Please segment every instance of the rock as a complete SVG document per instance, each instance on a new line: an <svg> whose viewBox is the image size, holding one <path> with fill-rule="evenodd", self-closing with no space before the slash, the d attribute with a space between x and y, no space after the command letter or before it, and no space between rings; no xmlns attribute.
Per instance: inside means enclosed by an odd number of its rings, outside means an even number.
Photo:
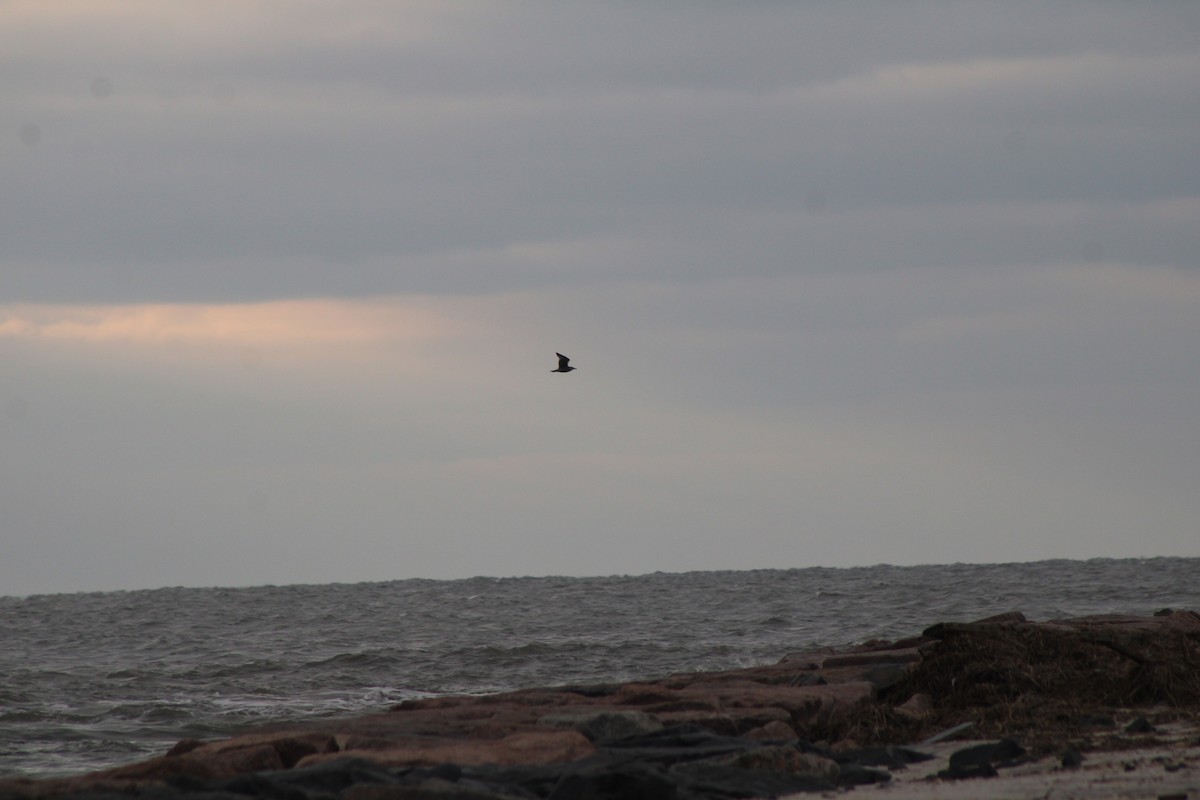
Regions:
<svg viewBox="0 0 1200 800"><path fill-rule="evenodd" d="M872 667L861 674L861 678L872 685L878 691L885 690L897 684L909 674L909 664L892 664L888 663Z"/></svg>
<svg viewBox="0 0 1200 800"><path fill-rule="evenodd" d="M1078 768L1083 762L1083 757L1081 752L1075 748L1070 748L1065 751L1061 757L1061 765L1063 768L1070 769Z"/></svg>
<svg viewBox="0 0 1200 800"><path fill-rule="evenodd" d="M919 661L921 657L919 648L914 647L904 650L881 650L859 653L852 653L841 655L832 655L825 658L821 668L828 669L850 666L867 666L912 663Z"/></svg>
<svg viewBox="0 0 1200 800"><path fill-rule="evenodd" d="M480 695L475 698L477 704L483 706L500 703L527 706L560 706L573 704L569 694L554 690L536 688L538 689L524 689L492 695Z"/></svg>
<svg viewBox="0 0 1200 800"><path fill-rule="evenodd" d="M370 750L386 750L395 747L404 738L389 738L369 736L349 735L340 738L340 749L343 753L348 752Z"/></svg>
<svg viewBox="0 0 1200 800"><path fill-rule="evenodd" d="M787 792L832 788L838 768L834 762L803 751L802 743L768 746L737 737L719 736L695 726L680 726L645 735L620 740L577 762L534 768L519 768L506 774L507 785L536 795L567 800L602 798L669 798L678 794L691 798L717 798L776 795Z"/></svg>
<svg viewBox="0 0 1200 800"><path fill-rule="evenodd" d="M825 677L815 672L800 672L786 683L790 686L812 686L825 685L829 682Z"/></svg>
<svg viewBox="0 0 1200 800"><path fill-rule="evenodd" d="M1193 611L1180 610L1176 610L1162 617L1158 620L1162 628L1172 630L1193 631L1200 631L1200 615Z"/></svg>
<svg viewBox="0 0 1200 800"><path fill-rule="evenodd" d="M998 776L998 772L993 765L986 763L975 764L942 770L937 773L937 777L945 779L956 779L989 778Z"/></svg>
<svg viewBox="0 0 1200 800"><path fill-rule="evenodd" d="M1116 723L1112 716L1105 714L1083 714L1076 718L1078 724L1085 727L1110 728L1115 727Z"/></svg>
<svg viewBox="0 0 1200 800"><path fill-rule="evenodd" d="M719 710L718 704L710 700L699 698L675 700L645 706L646 713L652 714L693 711L703 711L714 712Z"/></svg>
<svg viewBox="0 0 1200 800"><path fill-rule="evenodd" d="M892 779L888 773L871 769L855 763L841 764L837 785L841 788L849 788L864 785L869 785L888 782Z"/></svg>
<svg viewBox="0 0 1200 800"><path fill-rule="evenodd" d="M91 777L103 781L138 781L161 780L181 776L199 779L214 779L227 778L250 772L286 769L286 765L277 750L270 744L252 744L218 751L204 752L201 747L183 755L161 757L96 773Z"/></svg>
<svg viewBox="0 0 1200 800"><path fill-rule="evenodd" d="M640 759L668 763L680 760L697 760L736 753L756 745L740 738L715 734L708 730L695 725L679 725L641 736L631 737L610 743L606 748L607 752L620 754L623 759Z"/></svg>
<svg viewBox="0 0 1200 800"><path fill-rule="evenodd" d="M890 643L888 649L895 650L905 650L911 648L916 648L921 652L935 643L928 639L922 636L917 635L896 640Z"/></svg>
<svg viewBox="0 0 1200 800"><path fill-rule="evenodd" d="M647 800L669 799L677 796L676 782L669 777L663 769L641 763L632 763L601 770L570 772L561 777L548 796L549 800Z"/></svg>
<svg viewBox="0 0 1200 800"><path fill-rule="evenodd" d="M798 668L819 669L825 657L835 654L839 651L832 647L823 647L815 650L786 654L779 663L792 665Z"/></svg>
<svg viewBox="0 0 1200 800"><path fill-rule="evenodd" d="M1114 631L1158 631L1166 629L1183 630L1200 630L1200 616L1191 611L1175 611L1168 615L1147 617L1127 614L1105 614L1089 615L1048 621L1038 624L1044 628L1053 628L1081 630L1108 629Z"/></svg>
<svg viewBox="0 0 1200 800"><path fill-rule="evenodd" d="M193 739L184 739L176 743L165 755L169 757L174 757L186 754L200 747L205 743L201 740Z"/></svg>
<svg viewBox="0 0 1200 800"><path fill-rule="evenodd" d="M1025 750L1013 739L1002 739L996 742L981 744L961 749L951 754L948 769L938 773L939 777L956 778L991 777L996 775L995 766L1008 763L1014 759L1025 754Z"/></svg>
<svg viewBox="0 0 1200 800"><path fill-rule="evenodd" d="M595 748L584 735L574 730L547 730L543 731L520 731L500 739L483 739L461 740L426 738L413 738L406 741L397 741L387 748L308 756L300 761L300 766L314 765L346 755L354 756L388 767L411 766L428 766L445 763L468 765L489 764L505 765L524 764L541 764L574 760L591 754Z"/></svg>
<svg viewBox="0 0 1200 800"><path fill-rule="evenodd" d="M600 743L654 732L663 729L664 725L658 718L642 711L631 710L619 711L586 711L578 713L567 713L544 716L538 719L538 724L563 728L571 728L580 732L591 742Z"/></svg>
<svg viewBox="0 0 1200 800"><path fill-rule="evenodd" d="M800 725L807 724L820 715L832 715L841 713L868 701L874 696L874 686L865 682L842 683L819 686L794 687L747 682L733 685L690 687L684 693L702 692L707 696L716 700L724 710L758 708L781 708L789 714L793 723Z"/></svg>
<svg viewBox="0 0 1200 800"><path fill-rule="evenodd" d="M364 784L398 784L398 778L388 771L364 759L340 757L334 760L297 769L265 773L261 772L238 776L208 786L217 790L258 797L265 796L284 798L290 797L305 798L313 794L334 795L352 786Z"/></svg>
<svg viewBox="0 0 1200 800"><path fill-rule="evenodd" d="M718 734L728 736L737 736L741 729L736 719L731 714L711 711L685 711L683 712L666 713L659 715L663 723L668 726L688 725L703 728ZM789 720L791 716L784 713L784 717ZM752 724L745 727L756 727Z"/></svg>
<svg viewBox="0 0 1200 800"><path fill-rule="evenodd" d="M615 704L623 705L642 706L680 701L680 696L677 692L654 686L632 683L622 687L611 696Z"/></svg>
<svg viewBox="0 0 1200 800"><path fill-rule="evenodd" d="M867 747L844 751L835 754L835 760L840 764L854 763L863 766L883 766L889 769L901 769L910 764L931 760L933 756L905 747L890 745L885 746Z"/></svg>
<svg viewBox="0 0 1200 800"><path fill-rule="evenodd" d="M402 712L407 711L450 708L468 703L472 698L465 696L442 696L438 697L420 698L405 700L390 707L390 712Z"/></svg>
<svg viewBox="0 0 1200 800"><path fill-rule="evenodd" d="M836 784L806 775L781 772L767 772L709 763L686 763L672 766L668 773L679 782L685 790L701 797L776 797L790 793L834 790Z"/></svg>
<svg viewBox="0 0 1200 800"><path fill-rule="evenodd" d="M773 720L763 725L753 729L743 734L744 738L757 741L782 740L791 740L799 738L793 728L785 722L777 720Z"/></svg>
<svg viewBox="0 0 1200 800"><path fill-rule="evenodd" d="M727 755L707 759L702 763L711 763L751 770L789 773L808 776L832 784L836 782L840 771L838 763L832 759L810 752L803 752L794 745L772 745L753 748Z"/></svg>
<svg viewBox="0 0 1200 800"><path fill-rule="evenodd" d="M1029 621L1021 611L1011 611L976 620L973 624L1007 624L1024 623Z"/></svg>
<svg viewBox="0 0 1200 800"><path fill-rule="evenodd" d="M608 683L600 684L574 685L563 686L559 688L560 691L567 692L589 698L594 698L607 697L613 695L621 688L622 684Z"/></svg>
<svg viewBox="0 0 1200 800"><path fill-rule="evenodd" d="M492 790L487 787L451 781L440 778L429 778L409 784L357 784L346 789L337 795L338 800L512 800L513 795Z"/></svg>
<svg viewBox="0 0 1200 800"><path fill-rule="evenodd" d="M1139 717L1128 724L1124 730L1126 733L1135 734L1142 734L1155 733L1157 729L1144 717Z"/></svg>
<svg viewBox="0 0 1200 800"><path fill-rule="evenodd" d="M337 752L339 748L335 737L323 732L314 733L294 731L280 731L282 732L244 734L227 740L203 743L187 752L183 757L188 758L218 760L223 757L230 756L241 750L266 745L276 751L285 768L293 767L301 758L312 754Z"/></svg>

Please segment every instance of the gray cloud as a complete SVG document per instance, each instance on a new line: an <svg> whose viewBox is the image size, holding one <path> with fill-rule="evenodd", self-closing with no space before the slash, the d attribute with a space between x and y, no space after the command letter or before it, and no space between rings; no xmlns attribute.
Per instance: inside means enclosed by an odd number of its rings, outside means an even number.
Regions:
<svg viewBox="0 0 1200 800"><path fill-rule="evenodd" d="M1090 14L1084 6L1034 10L1018 24L990 18L987 9L923 13L880 6L868 21L832 9L558 10L530 6L513 13L404 13L367 5L328 19L283 11L278 29L254 18L219 47L220 28L151 43L145 62L117 49L132 34L119 25L101 26L75 59L95 58L91 46L119 63L95 79L82 65L66 86L63 45L78 38L71 28L46 28L16 74L54 77L17 82L18 104L41 133L40 145L8 152L9 196L0 224L12 278L3 289L11 300L114 299L132 291L148 299L224 298L402 291L493 291L555 279L536 270L510 270L505 250L528 242L618 242L629 258L591 274L655 269L662 242L684 254L703 236L714 264L681 262L664 269L696 274L966 262L999 263L1073 257L1089 246L1121 261L1191 265L1195 238L1178 217L1146 218L1145 203L1195 196L1200 177L1192 157L1200 114L1193 100L1200 59L1181 32L1196 29L1197 16L1180 5L1145 14L1121 6ZM1027 219L1024 209L1056 203L1054 233ZM954 218L960 206L979 207L985 230L963 231ZM451 267L465 250L499 266L461 273ZM180 42L181 73L161 75L159 59ZM406 15L425 20L425 35L402 36ZM1111 222L1129 229L1105 238Z"/></svg>
<svg viewBox="0 0 1200 800"><path fill-rule="evenodd" d="M1195 553L1197 453L1200 147L1200 9L1192 4L606 4L186 3L58 8L45 1L11 6L0 40L7 140L0 140L0 447L0 504L7 514L0 591L500 574ZM579 372L550 376L554 350L572 354ZM272 301L313 297L315 305L281 313Z"/></svg>

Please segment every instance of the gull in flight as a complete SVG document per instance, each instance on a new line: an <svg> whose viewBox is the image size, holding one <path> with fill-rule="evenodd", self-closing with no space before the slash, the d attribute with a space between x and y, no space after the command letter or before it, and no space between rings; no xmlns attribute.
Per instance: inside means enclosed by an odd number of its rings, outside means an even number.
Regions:
<svg viewBox="0 0 1200 800"><path fill-rule="evenodd" d="M556 353L558 360L558 368L551 372L560 372L565 373L577 369L574 367L568 366L569 358L559 353Z"/></svg>

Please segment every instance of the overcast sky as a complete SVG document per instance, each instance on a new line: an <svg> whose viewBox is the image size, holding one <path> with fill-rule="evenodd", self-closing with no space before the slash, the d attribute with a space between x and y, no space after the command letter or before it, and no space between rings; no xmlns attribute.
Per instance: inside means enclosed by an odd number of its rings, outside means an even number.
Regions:
<svg viewBox="0 0 1200 800"><path fill-rule="evenodd" d="M394 2L390 0L6 0L0 13L0 594L159 587L495 576L1200 555L1200 4L1113 2ZM552 375L556 351L569 354L578 371Z"/></svg>

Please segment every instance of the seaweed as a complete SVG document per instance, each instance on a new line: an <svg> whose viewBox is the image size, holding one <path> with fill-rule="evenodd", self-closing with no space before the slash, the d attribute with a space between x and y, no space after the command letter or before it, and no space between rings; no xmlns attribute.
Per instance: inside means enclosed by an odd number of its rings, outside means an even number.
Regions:
<svg viewBox="0 0 1200 800"><path fill-rule="evenodd" d="M1071 743L1084 745L1108 734L1102 741L1108 748L1122 745L1121 737L1111 735L1117 720L1140 710L1164 722L1200 713L1200 638L1195 631L1165 630L1127 630L1030 624L946 623L924 631L929 643L921 661L899 682L880 693L879 701L842 715L816 721L806 735L831 742L848 741L863 745L916 742L963 722L973 722L972 737L1020 737L1032 751L1050 752ZM918 693L929 697L929 710L918 715L897 707Z"/></svg>

